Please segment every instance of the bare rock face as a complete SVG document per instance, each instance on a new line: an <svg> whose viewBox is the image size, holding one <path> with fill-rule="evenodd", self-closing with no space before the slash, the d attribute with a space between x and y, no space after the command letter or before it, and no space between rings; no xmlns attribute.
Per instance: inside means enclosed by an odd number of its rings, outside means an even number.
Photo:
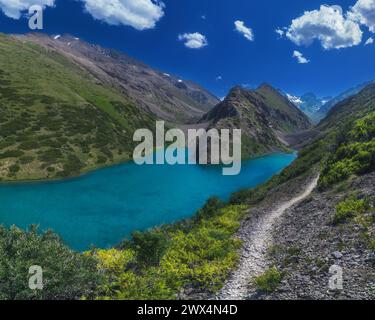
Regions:
<svg viewBox="0 0 375 320"><path fill-rule="evenodd" d="M112 87L134 102L138 107L155 115L156 118L177 123L194 123L219 102L218 98L197 84L183 80L173 75L153 69L145 64L117 51L103 48L97 45L92 45L70 35L52 37L38 33L19 36L14 36L23 41L27 41L41 45L49 50L57 52L67 57L81 68L87 71L93 78L94 82Z"/></svg>

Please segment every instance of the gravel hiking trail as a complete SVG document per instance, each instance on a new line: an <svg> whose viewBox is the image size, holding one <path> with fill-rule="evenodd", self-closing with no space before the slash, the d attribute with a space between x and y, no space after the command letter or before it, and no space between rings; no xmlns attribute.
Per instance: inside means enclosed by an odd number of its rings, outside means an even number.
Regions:
<svg viewBox="0 0 375 320"><path fill-rule="evenodd" d="M286 210L305 199L310 195L317 185L319 177L316 177L305 186L302 193L293 198L288 201L275 205L273 209L258 217L245 222L240 231L239 236L243 242L243 246L240 263L238 269L232 274L227 282L218 294L217 299L222 300L238 300L251 299L255 293L249 292L249 285L253 279L266 271L269 266L267 256L268 249L272 243L272 230L278 220Z"/></svg>

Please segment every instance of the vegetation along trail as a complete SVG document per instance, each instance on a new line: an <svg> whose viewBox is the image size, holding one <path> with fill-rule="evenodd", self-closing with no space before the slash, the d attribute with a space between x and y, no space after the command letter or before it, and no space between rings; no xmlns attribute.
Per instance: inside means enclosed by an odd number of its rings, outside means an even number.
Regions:
<svg viewBox="0 0 375 320"><path fill-rule="evenodd" d="M246 221L241 229L239 237L243 240L243 250L241 254L241 260L238 269L232 275L226 284L220 292L218 296L219 300L241 300L249 298L249 285L254 278L265 272L268 266L267 255L267 251L272 241L271 232L278 218L288 209L306 198L310 195L317 185L319 177L317 177L308 183L303 193L275 207L267 213L260 216L255 219L251 219Z"/></svg>

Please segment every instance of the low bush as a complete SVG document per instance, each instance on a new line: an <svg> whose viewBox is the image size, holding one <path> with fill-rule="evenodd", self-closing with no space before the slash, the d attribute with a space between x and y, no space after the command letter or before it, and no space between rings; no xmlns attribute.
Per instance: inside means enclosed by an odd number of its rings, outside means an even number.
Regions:
<svg viewBox="0 0 375 320"><path fill-rule="evenodd" d="M164 232L160 231L151 231L149 232L134 232L132 235L132 240L133 246L135 250L138 264L142 266L158 266L162 257L167 249L169 241L168 237Z"/></svg>
<svg viewBox="0 0 375 320"><path fill-rule="evenodd" d="M17 164L13 164L15 165L11 165L9 168L9 172L12 174L14 174L20 171L20 166Z"/></svg>
<svg viewBox="0 0 375 320"><path fill-rule="evenodd" d="M361 175L375 170L375 113L372 113L367 116L354 122L349 131L348 131L341 136L338 146L335 150L329 157L326 162L319 181L319 189L324 190L335 184L348 178L352 175Z"/></svg>
<svg viewBox="0 0 375 320"><path fill-rule="evenodd" d="M260 290L264 292L274 292L279 286L282 279L282 275L280 271L275 267L271 267L273 268L268 269L265 273L255 278L254 282L258 290Z"/></svg>
<svg viewBox="0 0 375 320"><path fill-rule="evenodd" d="M370 209L370 205L368 199L358 199L354 197L351 197L344 200L337 204L335 214L333 218L333 223L337 224L345 222L351 218L363 213Z"/></svg>

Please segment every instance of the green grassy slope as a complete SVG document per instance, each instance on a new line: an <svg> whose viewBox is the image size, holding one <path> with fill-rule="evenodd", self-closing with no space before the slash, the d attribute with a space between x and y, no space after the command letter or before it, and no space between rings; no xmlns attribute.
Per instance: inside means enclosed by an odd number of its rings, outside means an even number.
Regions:
<svg viewBox="0 0 375 320"><path fill-rule="evenodd" d="M267 108L269 113L270 123L272 127L281 131L285 133L291 133L307 129L311 126L308 117L277 90L269 85L265 84L256 89L254 93L258 98Z"/></svg>
<svg viewBox="0 0 375 320"><path fill-rule="evenodd" d="M143 113L117 93L99 84L85 72L62 56L35 45L21 42L0 34L0 180L28 180L67 177L107 164L129 159L133 148L132 135L135 129L148 127L152 128L151 117Z"/></svg>

